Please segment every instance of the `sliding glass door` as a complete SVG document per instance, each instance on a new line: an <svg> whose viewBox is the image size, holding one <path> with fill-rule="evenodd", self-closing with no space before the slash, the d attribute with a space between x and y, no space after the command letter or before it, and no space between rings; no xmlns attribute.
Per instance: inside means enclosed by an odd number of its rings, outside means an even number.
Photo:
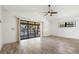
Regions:
<svg viewBox="0 0 79 59"><path fill-rule="evenodd" d="M24 22L20 22L20 34L21 40L26 39L38 37L40 37L40 23L30 21L26 21Z"/></svg>

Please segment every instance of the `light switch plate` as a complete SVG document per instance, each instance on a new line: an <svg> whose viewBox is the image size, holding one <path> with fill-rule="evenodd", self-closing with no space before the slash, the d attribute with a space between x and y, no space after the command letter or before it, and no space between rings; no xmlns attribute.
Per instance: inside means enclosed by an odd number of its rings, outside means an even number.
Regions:
<svg viewBox="0 0 79 59"><path fill-rule="evenodd" d="M14 28L11 28L11 30L14 30Z"/></svg>

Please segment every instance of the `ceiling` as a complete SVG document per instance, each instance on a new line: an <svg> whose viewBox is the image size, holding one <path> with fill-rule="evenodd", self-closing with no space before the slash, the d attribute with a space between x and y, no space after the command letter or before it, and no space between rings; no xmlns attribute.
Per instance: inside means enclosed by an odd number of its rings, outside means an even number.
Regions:
<svg viewBox="0 0 79 59"><path fill-rule="evenodd" d="M39 13L44 12L48 10L48 6L46 5L5 5L4 4L3 9L13 12L41 12ZM79 6L77 5L56 5L52 6L53 8L52 7L53 10L58 12L57 16L58 15L62 15L61 16L67 15L65 16L69 15L68 16L70 15L79 14Z"/></svg>
<svg viewBox="0 0 79 59"><path fill-rule="evenodd" d="M13 11L19 11L22 12L20 11L24 12L22 11L26 12L24 11L29 12L38 12L42 10L46 10L47 8L47 6L45 5L6 5L2 7L6 10Z"/></svg>

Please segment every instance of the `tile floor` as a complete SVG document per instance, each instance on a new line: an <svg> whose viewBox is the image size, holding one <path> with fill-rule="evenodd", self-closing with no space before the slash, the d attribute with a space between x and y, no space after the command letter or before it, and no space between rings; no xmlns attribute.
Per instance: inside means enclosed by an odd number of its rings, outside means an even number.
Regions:
<svg viewBox="0 0 79 59"><path fill-rule="evenodd" d="M50 36L46 37L41 38L43 39L37 38L29 39L25 40L21 40L20 43L12 43L3 45L3 47L0 53L3 54L78 54L79 52L79 40L75 39L70 39L64 38L53 36Z"/></svg>

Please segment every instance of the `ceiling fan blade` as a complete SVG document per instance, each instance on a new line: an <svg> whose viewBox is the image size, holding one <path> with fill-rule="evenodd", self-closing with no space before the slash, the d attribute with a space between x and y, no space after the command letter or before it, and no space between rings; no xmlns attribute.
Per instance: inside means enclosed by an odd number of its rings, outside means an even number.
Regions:
<svg viewBox="0 0 79 59"><path fill-rule="evenodd" d="M44 16L47 16L48 14L49 13L45 13Z"/></svg>
<svg viewBox="0 0 79 59"><path fill-rule="evenodd" d="M50 12L53 14L57 14L59 12Z"/></svg>

